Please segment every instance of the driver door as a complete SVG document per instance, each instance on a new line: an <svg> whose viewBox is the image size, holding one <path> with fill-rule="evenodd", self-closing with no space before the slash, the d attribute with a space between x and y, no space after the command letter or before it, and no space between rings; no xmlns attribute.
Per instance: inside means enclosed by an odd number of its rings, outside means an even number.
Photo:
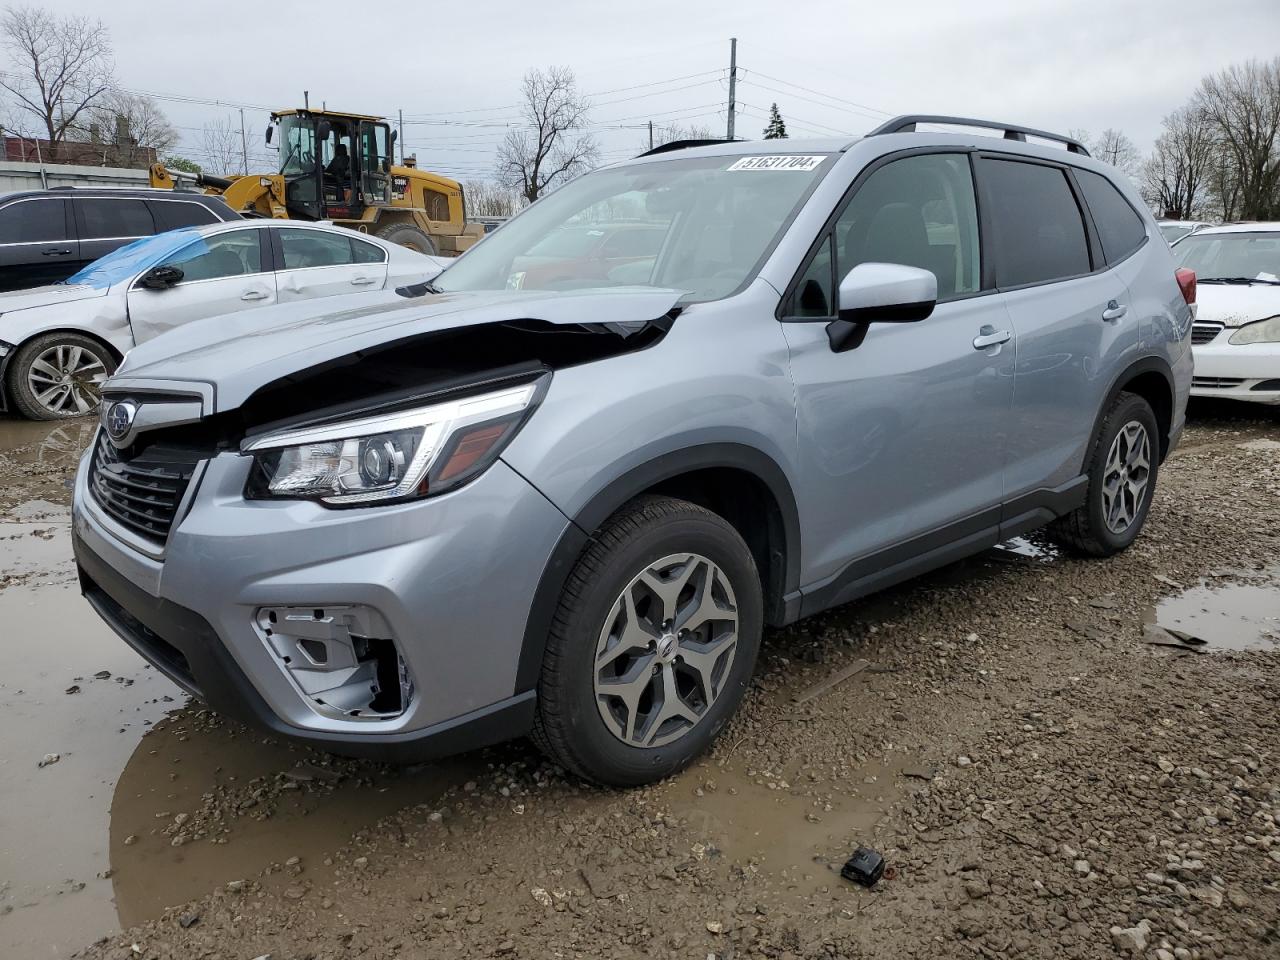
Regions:
<svg viewBox="0 0 1280 960"><path fill-rule="evenodd" d="M390 174L391 160L389 128L385 123L361 122L359 126L360 154L359 158L362 198L364 205L383 205L391 202L391 179Z"/></svg>
<svg viewBox="0 0 1280 960"><path fill-rule="evenodd" d="M269 249L264 249L266 229L254 227L224 232L197 239L153 266L175 266L183 271L183 279L169 288L153 289L141 285L141 277L134 279L127 295L128 310L135 343L141 343L186 323L207 317L270 305L277 301L275 276L270 267Z"/></svg>

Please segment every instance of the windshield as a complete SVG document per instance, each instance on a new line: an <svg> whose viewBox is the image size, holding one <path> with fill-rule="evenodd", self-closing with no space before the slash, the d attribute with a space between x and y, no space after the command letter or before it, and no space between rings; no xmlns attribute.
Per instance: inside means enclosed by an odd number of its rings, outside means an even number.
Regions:
<svg viewBox="0 0 1280 960"><path fill-rule="evenodd" d="M1173 249L1179 266L1195 270L1198 282L1211 282L1215 280L1257 280L1271 282L1280 281L1280 232L1241 232L1237 233L1198 233L1187 237Z"/></svg>
<svg viewBox="0 0 1280 960"><path fill-rule="evenodd" d="M1172 244L1176 241L1192 232L1192 227L1180 224L1162 224L1159 228L1167 243Z"/></svg>
<svg viewBox="0 0 1280 960"><path fill-rule="evenodd" d="M141 239L122 247L91 263L67 279L66 284L85 284L99 289L125 281L201 236L197 230L184 228Z"/></svg>
<svg viewBox="0 0 1280 960"><path fill-rule="evenodd" d="M686 290L685 300L713 300L734 292L753 276L761 258L827 168L828 155L767 157L718 156L675 159L601 170L585 175L543 198L457 260L435 283L444 291L517 289L562 290L639 285Z"/></svg>
<svg viewBox="0 0 1280 960"><path fill-rule="evenodd" d="M315 146L314 123L310 118L289 115L279 118L281 173L286 176L313 173L315 168Z"/></svg>

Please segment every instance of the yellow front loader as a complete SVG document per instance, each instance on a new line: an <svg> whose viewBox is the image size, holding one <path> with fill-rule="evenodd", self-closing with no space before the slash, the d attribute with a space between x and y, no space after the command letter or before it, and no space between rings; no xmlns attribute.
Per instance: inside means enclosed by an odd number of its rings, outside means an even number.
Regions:
<svg viewBox="0 0 1280 960"><path fill-rule="evenodd" d="M150 168L152 187L173 189L176 181L188 181L210 193L220 194L237 213L282 219L327 220L425 253L451 256L462 252L483 237L483 227L467 223L463 187L455 180L410 166L392 165L396 137L384 118L323 110L302 109L273 112L266 142L276 141L281 159L278 173L223 177L170 171L161 163Z"/></svg>

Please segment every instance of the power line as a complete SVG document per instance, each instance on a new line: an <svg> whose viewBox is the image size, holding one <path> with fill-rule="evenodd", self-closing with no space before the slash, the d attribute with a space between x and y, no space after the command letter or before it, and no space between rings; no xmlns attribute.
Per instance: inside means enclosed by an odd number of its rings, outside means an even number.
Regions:
<svg viewBox="0 0 1280 960"><path fill-rule="evenodd" d="M742 72L746 74L752 74L791 87L851 106L863 111L869 111L873 119L878 115L885 117L895 116L891 112L882 110L862 104L840 97L774 77L757 70L749 70L744 68ZM784 91L776 91L789 95Z"/></svg>

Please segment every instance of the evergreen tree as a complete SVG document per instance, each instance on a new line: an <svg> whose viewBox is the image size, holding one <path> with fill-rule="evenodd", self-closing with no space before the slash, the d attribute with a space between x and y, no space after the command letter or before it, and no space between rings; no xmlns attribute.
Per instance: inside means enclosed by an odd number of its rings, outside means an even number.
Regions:
<svg viewBox="0 0 1280 960"><path fill-rule="evenodd" d="M784 121L779 112L776 102L771 105L768 124L763 132L763 139L782 139L788 137Z"/></svg>

